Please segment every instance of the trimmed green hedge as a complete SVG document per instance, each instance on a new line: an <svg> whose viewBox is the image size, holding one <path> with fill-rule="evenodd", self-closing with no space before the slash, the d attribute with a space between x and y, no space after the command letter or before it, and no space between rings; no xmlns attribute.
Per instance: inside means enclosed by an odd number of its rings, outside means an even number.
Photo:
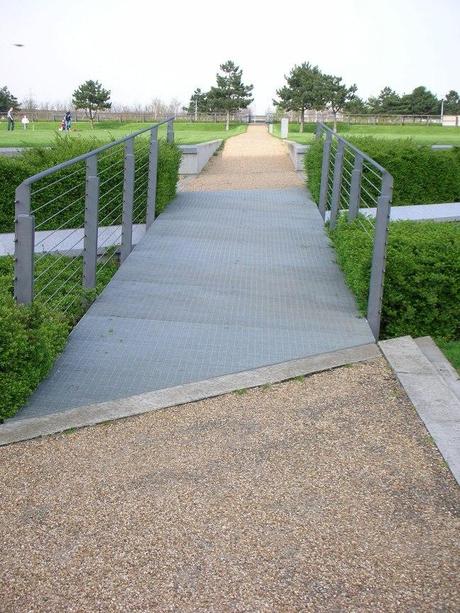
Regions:
<svg viewBox="0 0 460 613"><path fill-rule="evenodd" d="M76 273L82 274L82 258L64 259L52 255L38 258L36 264L36 272L41 278L36 287L37 293L46 285L46 293L38 297L31 306L17 305L12 297L13 283L13 257L0 257L0 422L13 415L24 403L51 368L56 358L63 349L70 331L97 294L101 292L113 275L117 267L115 262L101 263L98 268L96 290L85 290L74 282Z"/></svg>
<svg viewBox="0 0 460 613"><path fill-rule="evenodd" d="M403 221L390 224L384 292L381 334L383 338L405 335L418 336L428 335L448 339L460 339L460 223L413 222ZM349 224L342 216L330 236L337 253L338 262L344 272L347 283L354 293L362 313L366 313L372 253L371 239L364 230L359 219Z"/></svg>
<svg viewBox="0 0 460 613"><path fill-rule="evenodd" d="M353 144L366 153L390 172L394 178L393 205L439 203L460 201L460 147L445 151L432 150L430 146L420 145L409 139L399 140L378 139L370 137L352 139ZM319 199L322 151L323 145L321 141L314 141L305 157L305 166L308 179L308 185L314 199L317 203Z"/></svg>
<svg viewBox="0 0 460 613"><path fill-rule="evenodd" d="M87 152L104 143L93 138L84 138L78 139L59 136L50 148L37 148L28 150L21 155L13 158L0 157L0 232L14 232L14 211L15 189L25 179L45 169ZM35 213L35 222L38 230L60 227L66 228L82 226L84 213L85 175L85 163L79 163L37 182L32 189L32 209ZM98 166L100 177L100 201L101 217L106 225L121 223L122 193L123 145L99 155ZM160 139L159 146L156 214L160 213L175 195L181 156L178 146ZM135 142L136 174L135 194L136 202L140 203L147 195L148 139L138 137ZM144 221L145 207L139 206L134 221L139 224ZM43 223L47 218L51 221Z"/></svg>

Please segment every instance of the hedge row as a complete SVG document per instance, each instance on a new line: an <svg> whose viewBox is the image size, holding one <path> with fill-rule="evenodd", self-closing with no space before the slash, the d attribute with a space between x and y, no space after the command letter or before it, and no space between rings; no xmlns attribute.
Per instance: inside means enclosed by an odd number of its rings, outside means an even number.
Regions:
<svg viewBox="0 0 460 613"><path fill-rule="evenodd" d="M460 339L460 223L413 222L403 221L390 224L384 292L381 334L383 338L405 335L418 336L429 335L446 339ZM338 262L344 272L347 283L356 296L359 308L364 315L367 309L372 250L371 240L358 220L349 224L342 217L330 235L336 250Z"/></svg>
<svg viewBox="0 0 460 613"><path fill-rule="evenodd" d="M353 144L369 155L391 173L394 179L393 205L441 203L460 201L460 148L455 148L447 151L433 150L430 146L420 145L409 139L401 140L392 140L365 137L352 139ZM314 141L305 157L305 166L308 179L308 185L314 200L318 203L320 188L322 152L323 145L321 141Z"/></svg>
<svg viewBox="0 0 460 613"><path fill-rule="evenodd" d="M83 138L79 139L59 136L50 148L39 148L28 150L20 156L12 158L0 157L0 232L14 232L14 211L15 189L23 180L45 169L87 152L103 144L93 138ZM35 222L38 229L46 229L76 227L82 226L84 214L85 174L85 163L81 162L35 183L32 189L32 209L35 213ZM113 149L99 155L98 166L100 177L100 199L101 217L106 225L120 223L123 187L123 145L118 145ZM175 194L181 155L178 147L160 139L159 146L157 192L156 213L160 213ZM145 202L147 191L148 139L137 137L135 145L136 172L135 197L139 207L134 221L139 223L144 221L145 209L140 203Z"/></svg>

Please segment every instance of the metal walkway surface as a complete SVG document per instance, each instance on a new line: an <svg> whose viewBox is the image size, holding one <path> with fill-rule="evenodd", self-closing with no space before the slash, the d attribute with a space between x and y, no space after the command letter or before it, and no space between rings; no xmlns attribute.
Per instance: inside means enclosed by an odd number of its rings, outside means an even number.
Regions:
<svg viewBox="0 0 460 613"><path fill-rule="evenodd" d="M133 395L340 349L375 342L367 321L359 316L354 300L335 262L318 210L303 187L289 189L180 193L153 225L120 268L104 291L71 333L68 345L48 377L14 419L40 416L88 404L123 398Z"/></svg>

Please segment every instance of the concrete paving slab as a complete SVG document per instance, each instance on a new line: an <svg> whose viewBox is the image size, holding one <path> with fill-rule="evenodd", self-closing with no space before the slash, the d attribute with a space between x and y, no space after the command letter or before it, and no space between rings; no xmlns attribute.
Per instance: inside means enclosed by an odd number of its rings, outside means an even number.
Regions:
<svg viewBox="0 0 460 613"><path fill-rule="evenodd" d="M416 344L431 363L447 385L460 401L460 377L455 369L447 359L431 337L426 336L415 339Z"/></svg>
<svg viewBox="0 0 460 613"><path fill-rule="evenodd" d="M418 413L430 433L458 483L460 484L460 401L445 382L432 364L411 337L408 336L379 342L380 348L395 372Z"/></svg>
<svg viewBox="0 0 460 613"><path fill-rule="evenodd" d="M84 245L84 228L73 228L75 229L37 231L35 234L35 253L62 253L78 255L82 252ZM121 244L121 225L114 225L112 226L100 226L98 233L98 247L104 250L111 246ZM15 237L14 233L0 233L0 256L10 255L14 255ZM141 240L145 233L145 224L133 224L132 239L134 246Z"/></svg>
<svg viewBox="0 0 460 613"><path fill-rule="evenodd" d="M460 221L460 203L441 203L437 204L422 204L414 205L392 206L390 216L390 221L422 221L451 222ZM361 208L358 213L374 219L376 215L376 207ZM326 211L326 220L330 219L330 211Z"/></svg>

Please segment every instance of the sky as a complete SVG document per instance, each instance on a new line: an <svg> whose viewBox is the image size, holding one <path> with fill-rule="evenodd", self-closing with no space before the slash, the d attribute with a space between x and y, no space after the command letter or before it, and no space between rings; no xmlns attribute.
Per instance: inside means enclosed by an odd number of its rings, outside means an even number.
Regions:
<svg viewBox="0 0 460 613"><path fill-rule="evenodd" d="M69 101L75 88L86 79L98 80L112 92L111 100L118 105L146 105L155 97L168 101L175 98L186 104L195 88L207 89L213 84L220 64L231 58L243 69L243 81L254 85L254 112L263 113L271 106L277 89L283 85L285 76L294 65L307 61L318 66L324 72L341 76L347 84L357 83L359 95L366 98L388 85L400 93L407 93L422 83L441 98L449 89L460 90L459 52L460 34L460 0L329 0L325 2L306 0L275 3L235 0L226 3L207 0L161 2L153 0L82 0L68 3L59 0L0 0L0 88L4 85L20 100L31 94L38 101Z"/></svg>

